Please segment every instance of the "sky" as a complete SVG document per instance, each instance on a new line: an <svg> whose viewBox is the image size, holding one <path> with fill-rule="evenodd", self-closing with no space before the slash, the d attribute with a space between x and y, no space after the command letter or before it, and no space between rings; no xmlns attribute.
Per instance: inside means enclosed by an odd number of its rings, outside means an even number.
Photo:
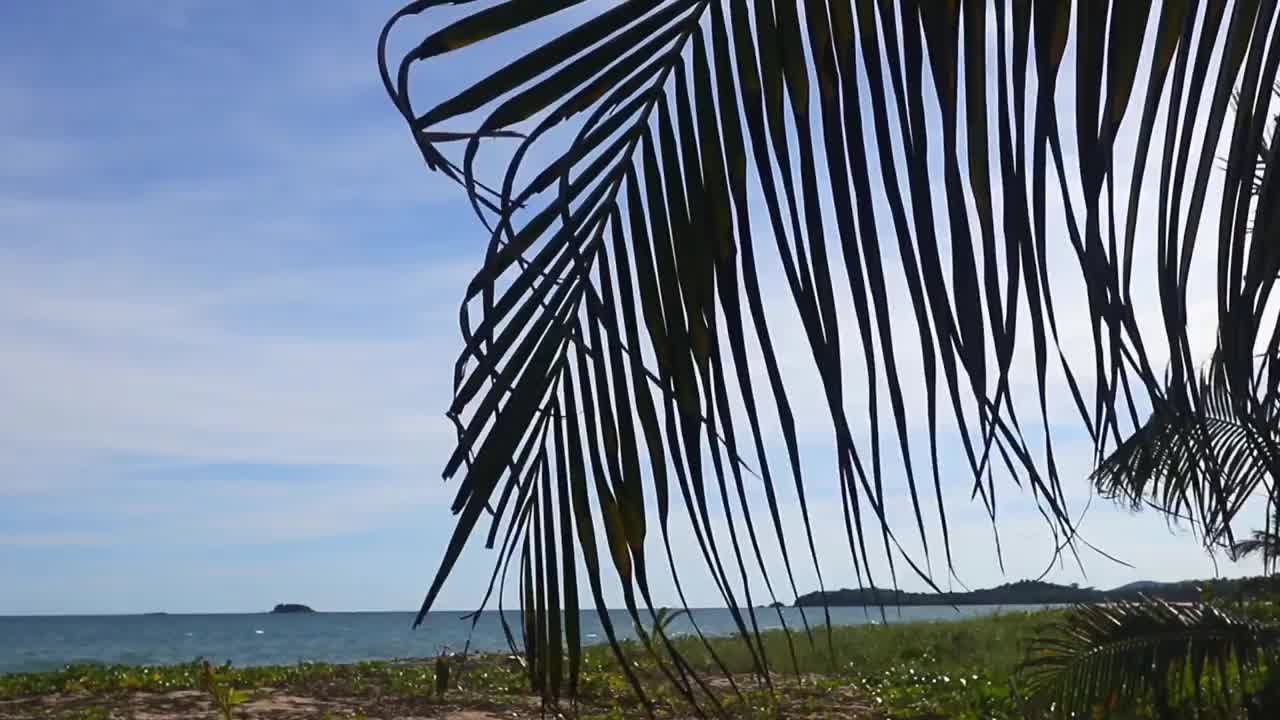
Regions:
<svg viewBox="0 0 1280 720"><path fill-rule="evenodd" d="M439 480L454 434L444 416L458 347L457 305L488 240L457 188L427 171L377 78L373 42L397 2L230 2L123 0L111 3L7 3L0 10L0 357L0 614L259 611L279 602L302 602L326 610L405 610L419 605L453 525L447 511L453 489ZM1126 568L1093 553L1052 571L1047 579L1108 587L1135 580L1249 574L1259 568L1209 559L1188 531L1094 500L1082 526L1090 541L1135 566ZM1005 571L991 554L991 527L977 508L953 517L952 539L964 583L973 588L1040 574L1052 543L1029 498L1014 494L1000 522ZM492 555L469 549L438 607L469 608L480 599ZM1067 436L1064 457L1079 509L1087 499L1087 446ZM836 488L815 479L817 526L841 533ZM854 584L839 556L823 567L829 586ZM715 603L719 598L706 578L688 587L693 604ZM804 442L820 445L826 431L801 427ZM962 459L954 442L943 451L953 463ZM892 509L908 514L905 496Z"/></svg>

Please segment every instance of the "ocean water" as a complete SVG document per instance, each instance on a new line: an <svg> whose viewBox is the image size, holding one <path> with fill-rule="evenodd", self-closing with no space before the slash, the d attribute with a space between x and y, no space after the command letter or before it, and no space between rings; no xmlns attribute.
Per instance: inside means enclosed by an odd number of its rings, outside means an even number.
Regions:
<svg viewBox="0 0 1280 720"><path fill-rule="evenodd" d="M505 651L508 647L498 612L483 612L474 628L464 612L432 612L421 627L412 629L412 612L359 612L355 613L71 616L0 616L0 673L48 670L83 661L107 664L171 664L201 658L240 665L282 664L303 661L352 662L363 660L431 656L443 651L460 652L469 640L472 651ZM958 609L934 606L885 609L887 622L955 619L999 612L1000 606L966 606ZM736 628L728 609L694 609L692 618L706 635L731 635ZM832 625L849 625L883 621L878 608L831 608ZM606 636L598 613L582 612L581 625L584 644L605 642ZM611 621L619 637L632 637L632 623L626 611L610 611ZM777 610L756 609L756 616L762 630L782 627ZM793 629L800 627L800 609L785 608L782 616ZM674 633L692 632L691 620L682 617L671 626ZM806 610L811 626L824 623L821 609ZM507 612L507 619L519 643L518 614Z"/></svg>

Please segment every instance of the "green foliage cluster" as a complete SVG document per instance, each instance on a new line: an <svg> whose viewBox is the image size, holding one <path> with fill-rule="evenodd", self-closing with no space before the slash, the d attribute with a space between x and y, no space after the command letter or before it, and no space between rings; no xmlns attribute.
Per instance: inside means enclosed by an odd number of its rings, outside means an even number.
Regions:
<svg viewBox="0 0 1280 720"><path fill-rule="evenodd" d="M223 670L215 669L211 663L204 661L201 668L201 687L209 696L222 720L234 720L235 708L249 700L249 694L242 690L238 690L226 680Z"/></svg>
<svg viewBox="0 0 1280 720"><path fill-rule="evenodd" d="M1034 639L1018 677L1029 708L1046 717L1154 717L1163 720L1225 720L1274 718L1280 715L1280 626L1275 623L1277 611L1273 600L1261 599L1248 602L1218 600L1207 589L1202 602L1175 605L1153 600L1076 607Z"/></svg>
<svg viewBox="0 0 1280 720"><path fill-rule="evenodd" d="M987 668L1011 672L1023 658L1023 642L1039 628L1060 614L1051 612L1013 612L957 621L894 623L834 627L828 634L825 628L814 627L812 644L801 632L792 632L798 666L792 667L786 636L780 632L764 633L762 640L766 656L774 670L781 673L798 672L803 674L869 670L878 671L899 662L913 662L926 658L937 664L940 671L958 673L978 660ZM715 638L710 643L732 671L750 672L750 655L745 644L737 638ZM698 668L712 670L712 660L695 637L682 637L676 641L681 652ZM892 609L886 611L892 620Z"/></svg>
<svg viewBox="0 0 1280 720"><path fill-rule="evenodd" d="M284 688L321 696L348 695L358 697L386 694L410 697L429 697L436 694L436 670L430 663L385 661L368 661L348 665L306 662L293 665L238 667L226 665L216 669L215 688L255 689L267 687ZM110 695L132 691L165 692L180 690L210 690L202 660L169 666L144 666L77 664L50 672L0 674L0 700L73 692L95 695ZM510 694L521 693L527 690L523 673L517 662L498 656L487 656L473 660L465 672L456 677L456 686L459 690Z"/></svg>
<svg viewBox="0 0 1280 720"><path fill-rule="evenodd" d="M874 708L895 718L1023 718L1023 712L1010 686L1018 665L1025 657L1026 642L1041 628L1058 617L1059 612L1016 612L959 621L864 625L833 628L828 636L825 628L815 628L812 645L802 633L794 637L795 661L793 665L786 637L778 631L762 635L764 653L776 674L798 674L822 688L849 692L868 701ZM722 637L710 643L732 672L750 672L750 655L742 640ZM694 638L680 638L681 651L701 669L710 672L713 667L711 657Z"/></svg>

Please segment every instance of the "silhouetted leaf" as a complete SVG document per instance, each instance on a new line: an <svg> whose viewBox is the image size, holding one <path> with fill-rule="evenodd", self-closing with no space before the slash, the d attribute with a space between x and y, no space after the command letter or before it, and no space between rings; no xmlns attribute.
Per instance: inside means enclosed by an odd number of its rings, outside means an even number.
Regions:
<svg viewBox="0 0 1280 720"><path fill-rule="evenodd" d="M485 604L515 566L531 679L549 701L578 692L581 657L579 582L589 589L615 653L626 652L604 611L619 596L636 628L655 626L653 566L665 560L683 608L688 606L682 574L704 572L767 681L770 670L757 640L756 596L779 597L772 557L779 558L792 594L806 569L825 587L820 556L842 547L857 585L898 584L900 571L936 588L932 554L939 540L952 573L951 487L963 487L998 528L998 507L1028 489L1061 553L1078 542L1068 483L1060 468L1060 435L1086 437L1103 493L1191 519L1211 545L1230 538L1232 522L1253 496L1277 506L1280 340L1273 291L1280 273L1277 144L1266 139L1280 57L1275 0L1077 0L1073 3L1023 0L635 0L579 6L545 0L418 1L394 15L378 42L382 80L426 164L463 187L490 240L458 313L463 339L449 412L459 437L443 473L457 481L456 526L418 618L430 610L483 514L492 516L485 543L498 551ZM1215 253L1216 344L1202 378L1190 299L1192 261ZM718 701L661 634L645 632L638 648L661 656L659 668L696 710L716 712ZM434 85L409 83L419 67L442 68L454 57L495 64L466 87L417 110ZM390 36L415 16L429 26L444 3L462 11L426 30L397 65L386 56ZM1211 170L1225 141L1222 206L1205 214ZM837 502L844 530L817 525L816 505ZM796 505L807 551L795 554L786 506ZM541 31L529 51L514 51L503 42ZM477 177L495 162L506 167L500 179ZM454 53L483 42L489 57ZM1134 290L1138 281L1155 283L1153 298Z"/></svg>

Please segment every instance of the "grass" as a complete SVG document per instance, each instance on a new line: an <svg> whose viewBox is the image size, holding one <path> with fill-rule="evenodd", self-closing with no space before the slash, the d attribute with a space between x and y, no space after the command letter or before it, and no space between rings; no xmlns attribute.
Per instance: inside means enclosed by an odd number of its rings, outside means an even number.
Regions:
<svg viewBox="0 0 1280 720"><path fill-rule="evenodd" d="M753 663L747 645L738 638L715 638L710 642L742 691L735 695L723 681L711 687L717 699L736 717L858 717L994 719L1023 717L1010 686L1016 664L1023 658L1025 640L1052 617L1048 613L1016 613L957 621L845 627L814 631L813 644L801 633L793 635L797 663L793 667L786 637L776 631L763 636L764 654L773 670L774 692L751 677ZM273 692L335 701L330 717L349 718L361 713L383 718L394 713L431 714L442 706L499 708L519 713L538 709L519 661L506 655L475 656L452 669L448 694L441 699L436 690L436 669L431 661L378 661L341 665L318 663L257 667L221 667L216 674L220 683L252 700ZM128 717L126 713L111 714L129 697L206 688L201 662L158 667L78 665L52 672L0 675L0 701L32 701L42 697L63 696L80 698L56 716L66 718ZM593 647L584 652L579 711L582 718L618 720L642 715L642 709L608 647ZM661 714L668 715L687 707L654 665L633 642L626 646L633 670L644 679ZM673 641L690 665L710 676L715 666L707 651L695 638L683 637ZM246 706L235 717L253 717Z"/></svg>
<svg viewBox="0 0 1280 720"><path fill-rule="evenodd" d="M968 620L849 626L814 630L812 642L802 633L793 633L790 645L784 633L772 632L762 635L763 655L778 681L788 686L785 694L793 701L806 690L817 690L810 699L821 704L824 694L834 703L853 695L881 713L896 718L1021 718L1025 716L1011 687L1017 666L1025 657L1027 640L1057 615L1053 612L1011 612ZM747 643L740 638L712 638L709 644L731 674L750 674L755 666ZM692 667L706 674L718 671L710 652L694 637L681 637L673 642ZM592 653L606 653L606 648L595 648ZM636 652L635 642L627 647Z"/></svg>
<svg viewBox="0 0 1280 720"><path fill-rule="evenodd" d="M903 662L927 664L942 671L959 672L970 667L978 658L984 666L1009 674L1025 656L1023 642L1054 617L1050 612L1011 612L978 618L954 621L932 621L835 627L829 634L822 628L814 630L812 646L803 633L792 633L798 667L792 665L786 636L779 632L766 633L763 637L766 656L775 672L824 674L863 671ZM746 643L736 638L716 638L710 643L730 669L739 672L751 672L752 662ZM693 637L677 639L677 647L701 668L713 668L707 653Z"/></svg>

